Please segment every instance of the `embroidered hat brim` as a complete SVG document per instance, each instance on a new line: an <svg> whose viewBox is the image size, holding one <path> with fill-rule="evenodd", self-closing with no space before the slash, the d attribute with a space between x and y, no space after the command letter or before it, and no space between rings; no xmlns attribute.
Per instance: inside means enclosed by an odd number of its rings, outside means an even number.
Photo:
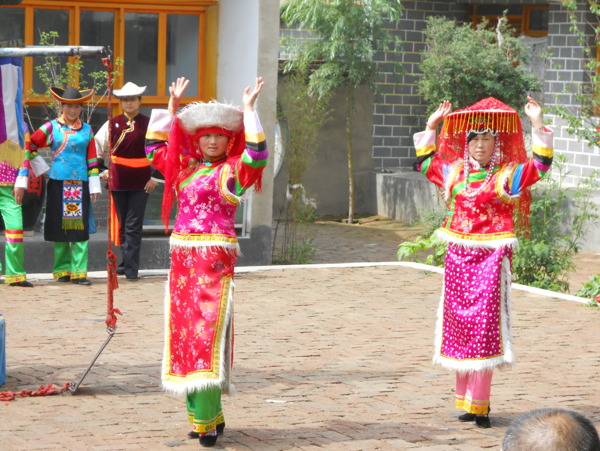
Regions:
<svg viewBox="0 0 600 451"><path fill-rule="evenodd" d="M51 96L56 100L61 103L72 104L81 104L87 102L94 94L94 89L79 90L74 87L70 87L66 89L67 90L57 87L51 87L50 90Z"/></svg>

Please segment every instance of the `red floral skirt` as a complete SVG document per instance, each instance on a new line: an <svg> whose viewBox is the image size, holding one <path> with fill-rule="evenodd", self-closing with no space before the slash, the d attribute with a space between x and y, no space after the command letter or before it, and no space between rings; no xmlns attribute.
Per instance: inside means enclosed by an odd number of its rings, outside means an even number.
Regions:
<svg viewBox="0 0 600 451"><path fill-rule="evenodd" d="M229 390L233 340L233 282L234 268L237 257L233 251L214 246L209 247L173 247L171 255L171 268L169 276L165 304L165 342L162 377L163 387L168 391L176 393L187 393L213 386L219 386L225 394Z"/></svg>

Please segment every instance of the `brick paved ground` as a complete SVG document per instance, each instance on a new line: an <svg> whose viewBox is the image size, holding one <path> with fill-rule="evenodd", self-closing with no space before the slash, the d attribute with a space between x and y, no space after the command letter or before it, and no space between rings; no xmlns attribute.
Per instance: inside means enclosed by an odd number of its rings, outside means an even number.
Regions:
<svg viewBox="0 0 600 451"><path fill-rule="evenodd" d="M599 356L600 344L597 335L600 309L513 290L514 337L518 362L512 370L496 372L493 388L492 429L484 430L456 421L457 412L452 407L453 375L430 364L434 321L442 276L398 266L352 268L254 270L241 267L237 277L235 378L238 394L224 400L227 428L216 449L239 450L460 450L497 449L510 419L530 408L556 406L575 409L600 424ZM124 282L116 294L116 304L123 312L119 329L76 395L67 394L41 398L26 398L0 404L0 449L15 450L46 449L90 450L200 448L197 441L186 439L187 426L183 399L161 392L159 377L162 343L164 274L132 283ZM42 280L32 290L0 286L0 312L7 316L7 382L2 390L32 389L51 381L57 385L78 379L106 336L104 328L105 287L101 278L90 288ZM347 232L335 229L339 241L325 238L324 227L319 237L331 246L326 255L352 253L357 260L379 255L381 260L392 260L382 230L359 230L371 239L363 242L354 234L350 244L341 239ZM314 260L327 260L321 253Z"/></svg>

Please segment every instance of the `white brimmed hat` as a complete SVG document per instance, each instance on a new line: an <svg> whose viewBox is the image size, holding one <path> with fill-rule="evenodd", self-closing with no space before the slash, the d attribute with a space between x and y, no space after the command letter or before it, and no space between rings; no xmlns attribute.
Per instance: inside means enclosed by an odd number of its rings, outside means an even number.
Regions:
<svg viewBox="0 0 600 451"><path fill-rule="evenodd" d="M146 86L141 87L131 82L127 82L121 89L117 89L113 90L113 95L118 98L125 97L137 97L142 95L146 91Z"/></svg>

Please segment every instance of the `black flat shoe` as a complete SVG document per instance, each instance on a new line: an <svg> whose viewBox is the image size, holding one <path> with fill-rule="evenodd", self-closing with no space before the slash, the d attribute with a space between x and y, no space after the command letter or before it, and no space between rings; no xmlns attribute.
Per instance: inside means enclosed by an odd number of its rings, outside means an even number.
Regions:
<svg viewBox="0 0 600 451"><path fill-rule="evenodd" d="M23 281L10 283L9 285L11 286L26 287L33 287L34 285L30 282L26 280Z"/></svg>
<svg viewBox="0 0 600 451"><path fill-rule="evenodd" d="M216 426L216 430L218 435L223 435L225 427L225 423L221 423ZM193 439L199 439L200 435L198 432L194 431L190 431L189 433L188 431L188 438Z"/></svg>
<svg viewBox="0 0 600 451"><path fill-rule="evenodd" d="M72 283L80 285L91 285L92 283L87 278L83 277L83 278L72 279Z"/></svg>
<svg viewBox="0 0 600 451"><path fill-rule="evenodd" d="M206 434L199 437L199 443L204 447L211 447L215 446L216 442L217 442L218 434L216 430L212 430Z"/></svg>
<svg viewBox="0 0 600 451"><path fill-rule="evenodd" d="M117 267L116 271L117 275L125 275L125 269L121 267Z"/></svg>
<svg viewBox="0 0 600 451"><path fill-rule="evenodd" d="M468 413L464 413L458 417L459 421L464 422L468 422L475 421L476 417L477 417L476 414Z"/></svg>
<svg viewBox="0 0 600 451"><path fill-rule="evenodd" d="M57 282L69 282L71 279L69 275L65 275L67 276L63 276L57 279Z"/></svg>
<svg viewBox="0 0 600 451"><path fill-rule="evenodd" d="M476 425L481 428L491 428L491 424L488 415L485 415L481 416L476 416L475 421Z"/></svg>

